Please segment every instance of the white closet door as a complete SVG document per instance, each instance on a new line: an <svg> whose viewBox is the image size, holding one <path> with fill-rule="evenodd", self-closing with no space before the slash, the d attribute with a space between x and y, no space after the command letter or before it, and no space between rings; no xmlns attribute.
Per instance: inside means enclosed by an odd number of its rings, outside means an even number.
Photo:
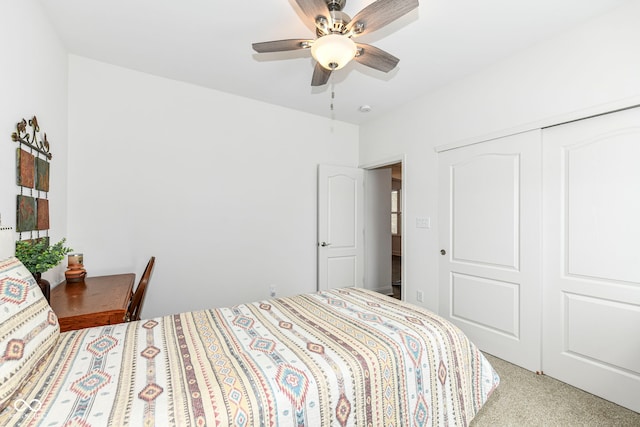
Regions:
<svg viewBox="0 0 640 427"><path fill-rule="evenodd" d="M543 368L547 374L636 411L640 411L640 109L636 108L546 129L543 134L543 159L545 170L543 183L544 203L544 338Z"/></svg>
<svg viewBox="0 0 640 427"><path fill-rule="evenodd" d="M440 314L460 327L482 350L533 371L539 370L541 365L540 335L541 317L540 255L541 239L541 130L536 130L445 152L439 154L439 224L442 253L440 264Z"/></svg>

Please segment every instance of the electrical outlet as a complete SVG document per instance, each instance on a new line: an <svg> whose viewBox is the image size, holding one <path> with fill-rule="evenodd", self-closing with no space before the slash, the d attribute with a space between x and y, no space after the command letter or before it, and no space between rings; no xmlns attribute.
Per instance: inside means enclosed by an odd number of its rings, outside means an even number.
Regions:
<svg viewBox="0 0 640 427"><path fill-rule="evenodd" d="M423 291L417 291L416 296L416 300L419 302L423 302Z"/></svg>
<svg viewBox="0 0 640 427"><path fill-rule="evenodd" d="M274 285L270 285L269 288L270 297L276 297L276 286Z"/></svg>

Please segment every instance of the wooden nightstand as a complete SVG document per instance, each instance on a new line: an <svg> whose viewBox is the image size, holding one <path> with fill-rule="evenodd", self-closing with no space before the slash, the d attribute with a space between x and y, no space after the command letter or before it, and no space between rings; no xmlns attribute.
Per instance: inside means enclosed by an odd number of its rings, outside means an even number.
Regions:
<svg viewBox="0 0 640 427"><path fill-rule="evenodd" d="M83 282L73 283L62 282L51 291L51 299L50 304L58 318L61 332L97 326L101 326L123 322L132 293L136 274L126 274L92 277L86 277Z"/></svg>

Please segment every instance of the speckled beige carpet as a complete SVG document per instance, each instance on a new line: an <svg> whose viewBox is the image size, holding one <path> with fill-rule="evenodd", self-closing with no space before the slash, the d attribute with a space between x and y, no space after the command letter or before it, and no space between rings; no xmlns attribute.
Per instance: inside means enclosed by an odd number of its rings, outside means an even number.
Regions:
<svg viewBox="0 0 640 427"><path fill-rule="evenodd" d="M501 378L501 383L491 396L485 405L471 422L470 427L535 426L592 426L596 427L611 426L640 427L640 414L627 409L544 375L540 376L491 355L486 355Z"/></svg>

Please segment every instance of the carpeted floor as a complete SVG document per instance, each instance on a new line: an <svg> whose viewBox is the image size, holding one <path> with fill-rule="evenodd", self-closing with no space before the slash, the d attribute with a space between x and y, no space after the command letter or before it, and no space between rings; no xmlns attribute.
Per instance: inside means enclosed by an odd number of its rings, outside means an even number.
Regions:
<svg viewBox="0 0 640 427"><path fill-rule="evenodd" d="M590 426L599 427L610 426L623 427L640 426L640 414L627 409L544 375L540 376L491 355L486 355L501 378L501 383L491 396L485 405L470 423L470 427L533 426Z"/></svg>

